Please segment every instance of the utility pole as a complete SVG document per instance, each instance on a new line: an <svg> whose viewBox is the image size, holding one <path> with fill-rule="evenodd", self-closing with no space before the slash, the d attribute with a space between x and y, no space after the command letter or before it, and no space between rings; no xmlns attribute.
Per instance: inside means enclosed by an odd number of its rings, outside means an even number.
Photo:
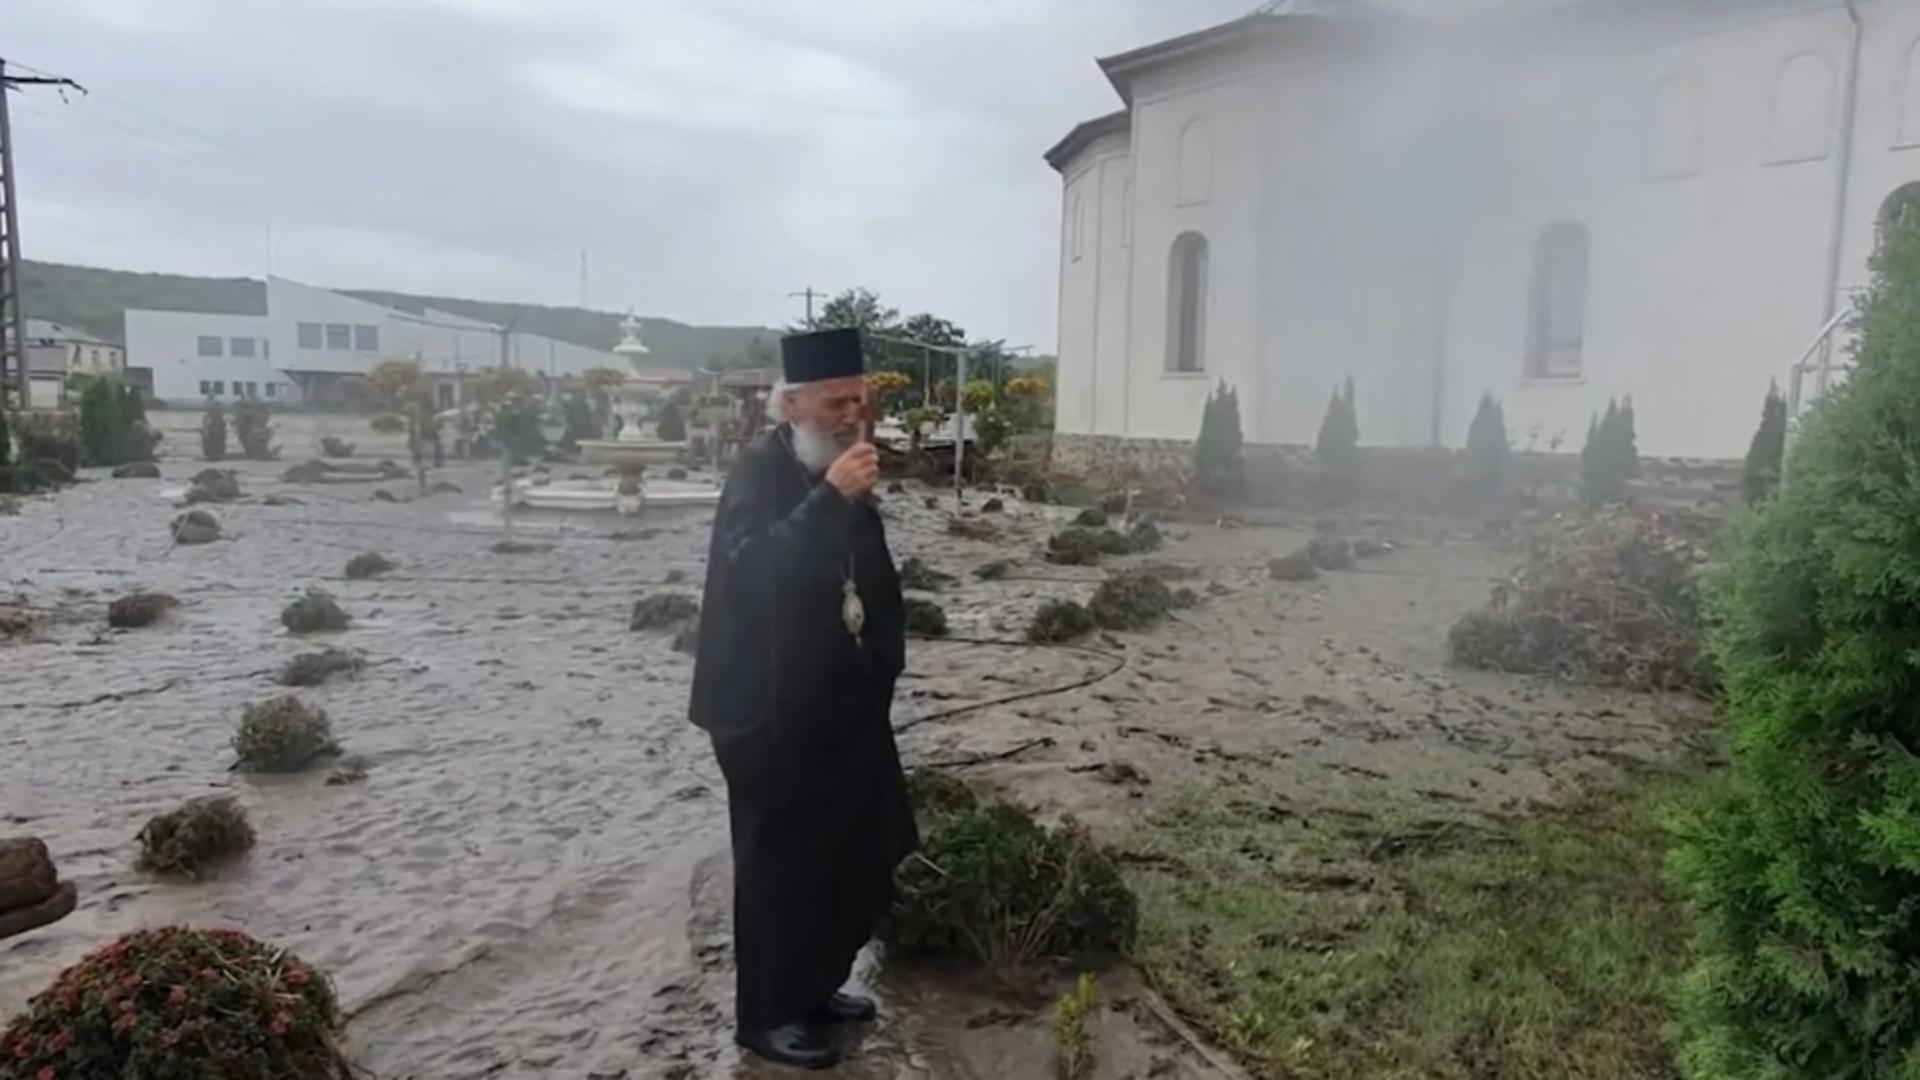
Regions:
<svg viewBox="0 0 1920 1080"><path fill-rule="evenodd" d="M23 306L22 263L19 227L17 184L7 94L29 84L72 88L84 93L84 88L71 79L49 76L8 75L5 60L0 57L0 406L5 404L7 375L12 374L19 406L23 410L29 405L27 323Z"/></svg>
<svg viewBox="0 0 1920 1080"><path fill-rule="evenodd" d="M814 311L814 300L816 296L825 296L810 286L803 290L787 294L789 298L805 298L805 322L808 329L814 329L816 325Z"/></svg>

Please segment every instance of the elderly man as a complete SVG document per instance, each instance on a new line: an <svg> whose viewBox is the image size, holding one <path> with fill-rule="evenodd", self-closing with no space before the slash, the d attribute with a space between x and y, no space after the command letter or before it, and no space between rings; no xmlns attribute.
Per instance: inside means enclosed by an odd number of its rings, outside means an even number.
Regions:
<svg viewBox="0 0 1920 1080"><path fill-rule="evenodd" d="M735 875L734 934L737 970L737 1042L768 1061L807 1068L829 1068L839 1057L829 1033L833 1025L873 1018L873 1002L840 991L857 951L869 940L892 898L892 873L918 842L890 723L891 694L904 663L904 607L898 578L871 495L878 476L877 450L865 439L867 389L858 330L793 335L782 342L784 379L768 400L775 426L743 452L730 473L712 535L692 694L692 720L709 733L728 786Z"/></svg>

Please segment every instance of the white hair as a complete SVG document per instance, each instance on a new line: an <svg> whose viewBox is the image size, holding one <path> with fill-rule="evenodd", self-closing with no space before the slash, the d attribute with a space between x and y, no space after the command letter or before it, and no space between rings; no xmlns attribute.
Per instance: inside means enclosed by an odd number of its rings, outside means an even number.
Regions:
<svg viewBox="0 0 1920 1080"><path fill-rule="evenodd" d="M768 420L775 424L785 423L788 418L788 394L792 387L783 379L775 381L768 394L765 409Z"/></svg>

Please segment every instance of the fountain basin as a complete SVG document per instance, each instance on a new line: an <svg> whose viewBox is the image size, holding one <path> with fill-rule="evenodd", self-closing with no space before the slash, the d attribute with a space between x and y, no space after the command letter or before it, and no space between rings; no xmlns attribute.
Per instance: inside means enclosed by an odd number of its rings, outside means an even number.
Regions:
<svg viewBox="0 0 1920 1080"><path fill-rule="evenodd" d="M635 493L622 494L612 481L579 481L536 484L528 480L515 480L512 486L514 506L540 510L616 512L628 516L638 514L649 508L682 507L710 507L718 504L721 492L712 485L695 481L666 481L648 482ZM496 485L490 499L496 506L505 502L502 486Z"/></svg>
<svg viewBox="0 0 1920 1080"><path fill-rule="evenodd" d="M578 443L583 460L587 463L621 468L672 463L680 459L688 448L684 441L636 440L588 440Z"/></svg>

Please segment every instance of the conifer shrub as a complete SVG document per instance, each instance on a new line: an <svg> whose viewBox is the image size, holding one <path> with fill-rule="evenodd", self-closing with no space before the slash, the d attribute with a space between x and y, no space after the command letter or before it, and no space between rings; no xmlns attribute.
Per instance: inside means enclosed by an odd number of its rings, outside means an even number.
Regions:
<svg viewBox="0 0 1920 1080"><path fill-rule="evenodd" d="M1920 220L1910 216L1885 233L1857 320L1854 374L1805 419L1791 455L1791 484L1732 529L1727 567L1708 584L1712 650L1723 672L1732 761L1729 779L1709 808L1681 821L1672 867L1694 914L1696 958L1680 993L1681 1057L1690 1076L1742 1080L1892 1080L1920 1074L1920 770L1913 717L1920 715L1920 626L1913 599L1920 594L1920 499L1915 496L1913 465L1920 449Z"/></svg>
<svg viewBox="0 0 1920 1080"><path fill-rule="evenodd" d="M339 755L341 749L333 737L330 720L323 710L307 706L290 694L246 705L231 742L238 759L236 768L244 772L280 773L301 771L320 758Z"/></svg>
<svg viewBox="0 0 1920 1080"><path fill-rule="evenodd" d="M58 1078L140 1078L144 1080L254 1080L350 1080L353 1072L338 1049L345 1024L328 978L297 957L233 930L201 930L175 926L134 931L99 949L64 970L0 1032L0 1080L54 1080Z"/></svg>
<svg viewBox="0 0 1920 1080"><path fill-rule="evenodd" d="M349 623L349 617L332 596L323 590L310 588L290 603L282 610L281 621L288 631L297 634L344 631Z"/></svg>
<svg viewBox="0 0 1920 1080"><path fill-rule="evenodd" d="M138 868L152 873L196 878L213 863L248 850L255 844L256 836L241 806L230 796L206 796L189 800L174 810L155 816L142 829L136 838L140 848Z"/></svg>
<svg viewBox="0 0 1920 1080"><path fill-rule="evenodd" d="M1204 407L1200 431L1194 447L1194 478L1196 487L1203 493L1217 497L1230 497L1240 493L1244 485L1243 450L1244 442L1237 392L1222 381L1210 395Z"/></svg>
<svg viewBox="0 0 1920 1080"><path fill-rule="evenodd" d="M1787 431L1787 405L1776 384L1770 384L1763 408L1760 424L1753 437L1745 458L1743 473L1743 492L1747 505L1753 506L1772 496L1778 489L1781 477Z"/></svg>
<svg viewBox="0 0 1920 1080"><path fill-rule="evenodd" d="M1490 392L1483 396L1469 428L1463 462L1463 478L1466 489L1475 496L1488 497L1499 493L1507 473L1511 452L1502 407Z"/></svg>
<svg viewBox="0 0 1920 1080"><path fill-rule="evenodd" d="M1633 406L1630 398L1621 403L1610 399L1605 414L1591 421L1586 443L1582 450L1583 491L1588 502L1596 506L1625 501L1627 483L1640 475Z"/></svg>
<svg viewBox="0 0 1920 1080"><path fill-rule="evenodd" d="M1333 502L1346 502L1358 493L1360 467L1359 434L1352 379L1348 378L1332 397L1316 439L1316 457L1321 467L1325 495Z"/></svg>
<svg viewBox="0 0 1920 1080"><path fill-rule="evenodd" d="M278 456L277 450L271 445L272 429L269 412L263 403L248 400L236 405L233 415L233 430L244 457L250 460L270 460Z"/></svg>
<svg viewBox="0 0 1920 1080"><path fill-rule="evenodd" d="M201 426L200 437L203 457L209 461L220 461L226 459L228 446L228 426L225 409L217 400L210 399Z"/></svg>

